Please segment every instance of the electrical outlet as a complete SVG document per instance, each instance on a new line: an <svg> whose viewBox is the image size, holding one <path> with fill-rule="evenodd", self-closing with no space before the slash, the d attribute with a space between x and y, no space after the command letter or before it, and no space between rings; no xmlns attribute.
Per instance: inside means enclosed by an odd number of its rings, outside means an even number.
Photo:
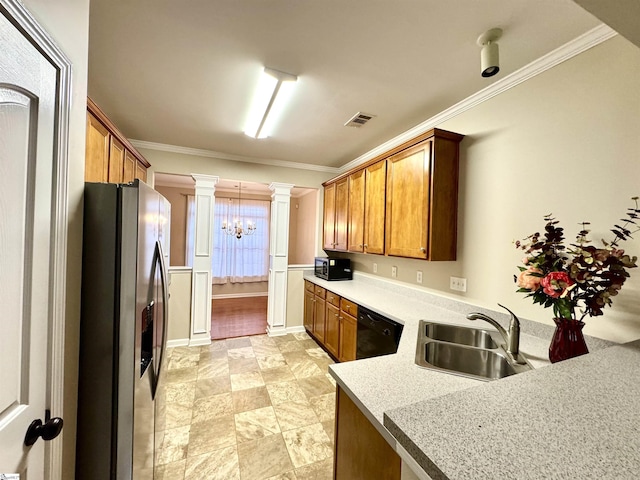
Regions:
<svg viewBox="0 0 640 480"><path fill-rule="evenodd" d="M417 274L416 279L417 283L422 284L423 279L422 272L423 271L417 271Z"/></svg>
<svg viewBox="0 0 640 480"><path fill-rule="evenodd" d="M466 278L454 277L450 277L450 289L455 291L466 292L467 289L466 284Z"/></svg>
<svg viewBox="0 0 640 480"><path fill-rule="evenodd" d="M373 273L377 273L377 263L373 263Z"/></svg>
<svg viewBox="0 0 640 480"><path fill-rule="evenodd" d="M392 273L391 271L392 278L397 278L397 266L392 266Z"/></svg>

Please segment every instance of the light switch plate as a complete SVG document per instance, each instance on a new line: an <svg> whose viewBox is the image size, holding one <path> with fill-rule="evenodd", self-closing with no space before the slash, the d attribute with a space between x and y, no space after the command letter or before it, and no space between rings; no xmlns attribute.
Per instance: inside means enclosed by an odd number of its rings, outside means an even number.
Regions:
<svg viewBox="0 0 640 480"><path fill-rule="evenodd" d="M397 278L397 266L392 266L392 273L391 271L392 278Z"/></svg>

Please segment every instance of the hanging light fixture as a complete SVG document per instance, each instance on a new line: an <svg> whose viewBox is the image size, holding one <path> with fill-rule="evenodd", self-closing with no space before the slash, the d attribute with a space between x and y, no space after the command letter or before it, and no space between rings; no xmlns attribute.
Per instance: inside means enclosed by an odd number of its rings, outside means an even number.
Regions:
<svg viewBox="0 0 640 480"><path fill-rule="evenodd" d="M238 215L231 223L227 220L223 221L222 229L226 234L235 236L238 240L244 236L253 235L257 229L255 223L250 220L247 220L247 225L244 229L241 214L241 181L238 186ZM233 201L230 197L229 202Z"/></svg>

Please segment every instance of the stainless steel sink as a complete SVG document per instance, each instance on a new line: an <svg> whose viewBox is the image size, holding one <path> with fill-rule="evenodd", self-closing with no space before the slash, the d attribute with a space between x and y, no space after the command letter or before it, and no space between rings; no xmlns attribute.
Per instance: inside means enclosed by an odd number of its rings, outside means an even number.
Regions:
<svg viewBox="0 0 640 480"><path fill-rule="evenodd" d="M532 367L521 354L520 358L526 363L522 364L515 363L507 354L499 333L485 330L453 325L421 321L420 326L415 360L417 365L426 368L486 381L502 378L532 369Z"/></svg>
<svg viewBox="0 0 640 480"><path fill-rule="evenodd" d="M483 348L496 349L498 346L488 331L472 328L446 324L428 323L424 323L424 336L434 340Z"/></svg>

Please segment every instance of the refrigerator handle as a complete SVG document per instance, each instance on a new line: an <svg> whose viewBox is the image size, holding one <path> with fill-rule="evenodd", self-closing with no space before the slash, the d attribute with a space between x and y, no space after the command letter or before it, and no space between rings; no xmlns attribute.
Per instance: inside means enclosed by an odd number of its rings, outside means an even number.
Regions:
<svg viewBox="0 0 640 480"><path fill-rule="evenodd" d="M156 242L156 253L158 257L158 261L160 266L160 271L163 303L163 316L162 341L160 356L158 363L158 371L156 379L156 385L158 385L162 368L162 363L166 347L166 340L168 317L168 300L167 277L166 268L162 246L158 239Z"/></svg>

